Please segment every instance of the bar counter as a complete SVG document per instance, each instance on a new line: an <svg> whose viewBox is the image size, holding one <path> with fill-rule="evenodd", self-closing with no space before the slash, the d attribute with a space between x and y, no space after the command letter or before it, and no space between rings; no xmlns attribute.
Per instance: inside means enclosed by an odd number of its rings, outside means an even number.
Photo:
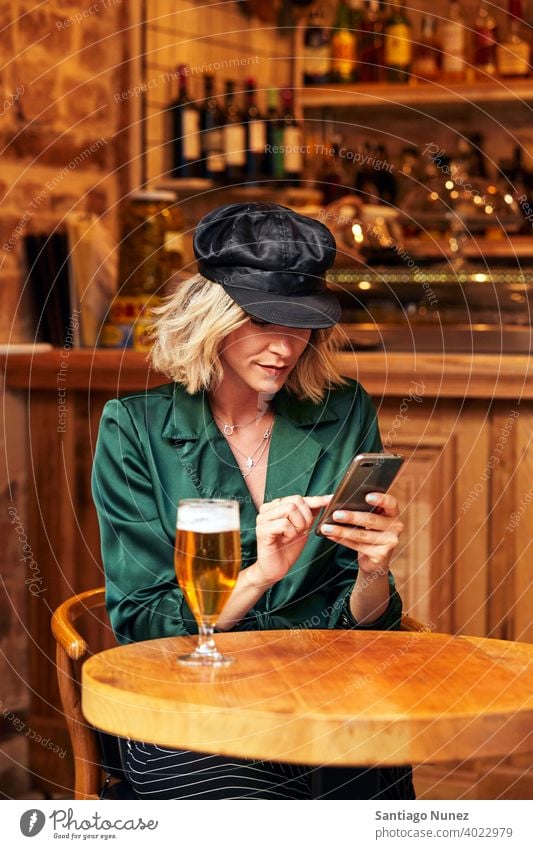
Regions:
<svg viewBox="0 0 533 849"><path fill-rule="evenodd" d="M337 361L342 374L359 380L373 396L401 397L408 391L413 380L423 381L426 387L426 394L436 398L451 398L533 400L533 384L527 380L531 370L529 356L519 354L460 354L396 352L392 353L363 351L356 353L344 352L337 354ZM11 389L52 390L57 387L57 380L62 370L66 371L66 386L72 390L107 391L120 394L165 382L165 378L149 370L146 354L130 350L74 349L66 352L60 348L36 354L0 355L0 366L6 375L6 387Z"/></svg>

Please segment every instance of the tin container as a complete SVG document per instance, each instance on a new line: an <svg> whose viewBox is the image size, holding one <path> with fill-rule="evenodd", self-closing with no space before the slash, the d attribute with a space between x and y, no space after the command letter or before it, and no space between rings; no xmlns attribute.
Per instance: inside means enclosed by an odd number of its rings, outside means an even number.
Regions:
<svg viewBox="0 0 533 849"><path fill-rule="evenodd" d="M120 224L121 238L119 261L119 288L121 296L128 297L157 295L161 296L170 277L183 267L183 247L184 219L180 208L177 204L175 192L157 190L153 191L139 191L131 194L122 207Z"/></svg>

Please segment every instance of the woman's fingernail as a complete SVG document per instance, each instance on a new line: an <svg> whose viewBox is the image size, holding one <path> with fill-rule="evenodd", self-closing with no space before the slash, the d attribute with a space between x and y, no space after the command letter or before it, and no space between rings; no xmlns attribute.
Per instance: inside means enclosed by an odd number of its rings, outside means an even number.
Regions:
<svg viewBox="0 0 533 849"><path fill-rule="evenodd" d="M380 500L380 496L377 494L372 493L367 495L366 496L366 501L370 503L376 503Z"/></svg>
<svg viewBox="0 0 533 849"><path fill-rule="evenodd" d="M333 525L327 524L321 525L321 529L323 533L328 534L333 532Z"/></svg>
<svg viewBox="0 0 533 849"><path fill-rule="evenodd" d="M343 520L346 518L346 513L343 511L334 511L333 516L334 519Z"/></svg>

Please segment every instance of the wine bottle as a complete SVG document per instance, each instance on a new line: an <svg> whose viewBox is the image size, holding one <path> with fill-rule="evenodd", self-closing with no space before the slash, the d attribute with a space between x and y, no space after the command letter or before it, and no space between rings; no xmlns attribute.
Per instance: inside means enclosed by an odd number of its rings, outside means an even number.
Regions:
<svg viewBox="0 0 533 849"><path fill-rule="evenodd" d="M246 79L245 111L244 116L245 140L246 155L245 178L248 183L255 184L261 178L265 153L266 129L264 118L260 113L256 103L256 86L255 79Z"/></svg>
<svg viewBox="0 0 533 849"><path fill-rule="evenodd" d="M423 174L423 166L420 153L416 147L408 146L401 149L400 155L399 172L402 176L396 182L397 194L400 204L413 188L416 181L421 181Z"/></svg>
<svg viewBox="0 0 533 849"><path fill-rule="evenodd" d="M205 74L204 79L204 101L200 117L202 136L202 152L203 176L220 181L224 175L225 161L224 162L222 129L224 122L224 114L214 94L214 80L212 75Z"/></svg>
<svg viewBox="0 0 533 849"><path fill-rule="evenodd" d="M299 185L303 168L303 153L301 127L294 115L293 92L291 88L286 88L281 91L282 107L283 141L283 178L287 185Z"/></svg>
<svg viewBox="0 0 533 849"><path fill-rule="evenodd" d="M354 38L355 44L351 80L360 80L359 69L360 49L363 32L364 11L363 7L364 5L363 0L348 0L350 12L350 28Z"/></svg>
<svg viewBox="0 0 533 849"><path fill-rule="evenodd" d="M362 27L362 31L358 56L358 71L359 79L364 82L375 82L383 79L384 51L384 18L382 10L382 4L377 0L366 0L365 12Z"/></svg>
<svg viewBox="0 0 533 849"><path fill-rule="evenodd" d="M366 141L363 146L360 157L361 164L356 171L354 185L355 192L360 196L363 203L368 204L376 204L380 202L381 198L379 186L378 172L369 164L375 161L375 153L370 143Z"/></svg>
<svg viewBox="0 0 533 849"><path fill-rule="evenodd" d="M313 9L310 13L304 35L304 46L303 73L305 85L319 85L327 82L329 77L331 33L325 26L323 10L320 6Z"/></svg>
<svg viewBox="0 0 533 849"><path fill-rule="evenodd" d="M343 148L343 140L339 133L335 133L331 139L331 143L327 145L322 145L324 156L322 166L317 175L318 188L322 189L324 205L328 205L349 192L351 185L351 178L347 168L346 159L341 157L340 153Z"/></svg>
<svg viewBox="0 0 533 849"><path fill-rule="evenodd" d="M356 57L356 41L355 36L351 29L351 21L350 10L345 0L339 0L331 43L331 79L335 82L350 82L353 76Z"/></svg>
<svg viewBox="0 0 533 849"><path fill-rule="evenodd" d="M451 82L458 82L464 80L465 70L466 40L465 24L458 0L451 0L448 13L448 19L443 21L441 25L442 59L442 74L444 79Z"/></svg>
<svg viewBox="0 0 533 849"><path fill-rule="evenodd" d="M284 125L278 109L278 90L275 88L270 88L267 93L267 105L266 138L265 155L263 171L267 177L276 180L282 180L284 173L283 138L283 133Z"/></svg>
<svg viewBox="0 0 533 849"><path fill-rule="evenodd" d="M235 93L235 82L227 79L225 87L225 120L222 133L223 137L223 148L225 165L224 176L225 183L229 185L242 181L244 177L246 161L246 136L242 113L237 103Z"/></svg>
<svg viewBox="0 0 533 849"><path fill-rule="evenodd" d="M505 186L506 193L511 188L513 194L517 197L521 197L525 195L530 203L531 190L533 187L533 172L529 171L526 166L523 159L523 150L521 146L516 145L513 150L511 159L498 161L498 167L499 173L506 179Z"/></svg>
<svg viewBox="0 0 533 849"><path fill-rule="evenodd" d="M177 96L169 105L168 109L170 117L171 131L171 177L176 178L182 178L200 176L201 167L200 132L200 113L198 107L190 101L187 92L187 78L189 70L188 65L179 65L175 74L178 84Z"/></svg>
<svg viewBox="0 0 533 849"><path fill-rule="evenodd" d="M522 12L522 5L521 0L509 0L508 5L509 28L506 38L496 47L497 69L499 74L503 77L523 77L528 75L530 71L529 59L530 53L529 43L521 36Z"/></svg>
<svg viewBox="0 0 533 849"><path fill-rule="evenodd" d="M479 133L474 133L467 137L459 137L456 152L452 155L450 166L454 179L461 184L466 184L469 180L474 179L481 181L487 181L489 177L487 167L487 158L484 152L484 137Z"/></svg>
<svg viewBox="0 0 533 849"><path fill-rule="evenodd" d="M485 141L484 137L481 133L475 132L470 135L468 139L470 147L470 176L485 180L489 180L489 175L487 165L490 161L485 153Z"/></svg>
<svg viewBox="0 0 533 849"><path fill-rule="evenodd" d="M396 178L392 172L388 151L385 145L377 144L375 151L375 159L373 166L376 172L375 181L381 200L387 204L391 205L395 205L397 200L397 182Z"/></svg>
<svg viewBox="0 0 533 849"><path fill-rule="evenodd" d="M426 15L422 17L421 32L419 42L415 47L415 53L413 63L413 74L423 80L435 80L440 77L441 67L441 50L437 35L437 20L432 16Z"/></svg>
<svg viewBox="0 0 533 849"><path fill-rule="evenodd" d="M394 0L392 12L385 22L384 60L387 70L387 77L390 82L398 82L403 83L408 82L412 59L412 29L410 21L403 7L403 3L400 4L399 0Z"/></svg>
<svg viewBox="0 0 533 849"><path fill-rule="evenodd" d="M498 37L496 20L488 9L486 2L482 1L477 16L474 28L474 42L473 61L479 76L483 78L487 75L494 75L496 72L496 48Z"/></svg>

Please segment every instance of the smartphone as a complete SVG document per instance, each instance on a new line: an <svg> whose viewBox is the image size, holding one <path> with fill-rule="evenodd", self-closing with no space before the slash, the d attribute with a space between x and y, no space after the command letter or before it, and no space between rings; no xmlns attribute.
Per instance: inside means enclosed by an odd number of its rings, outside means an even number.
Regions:
<svg viewBox="0 0 533 849"><path fill-rule="evenodd" d="M387 491L398 473L404 461L403 456L395 454L374 453L358 454L351 462L332 499L319 518L315 533L321 537L320 528L322 524L335 522L332 518L333 512L340 509L363 512L379 511L379 508L372 507L365 499L366 495L372 492L378 492L383 493Z"/></svg>

